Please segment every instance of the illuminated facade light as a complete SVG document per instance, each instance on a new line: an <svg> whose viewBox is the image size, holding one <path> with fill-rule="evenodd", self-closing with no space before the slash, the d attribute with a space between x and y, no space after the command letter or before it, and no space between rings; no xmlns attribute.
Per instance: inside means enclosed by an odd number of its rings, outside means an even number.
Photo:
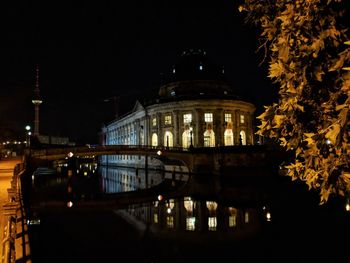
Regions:
<svg viewBox="0 0 350 263"><path fill-rule="evenodd" d="M266 214L266 219L268 222L271 221L271 214L272 213L268 212Z"/></svg>
<svg viewBox="0 0 350 263"><path fill-rule="evenodd" d="M350 199L349 196L346 200L345 209L348 213L350 210Z"/></svg>

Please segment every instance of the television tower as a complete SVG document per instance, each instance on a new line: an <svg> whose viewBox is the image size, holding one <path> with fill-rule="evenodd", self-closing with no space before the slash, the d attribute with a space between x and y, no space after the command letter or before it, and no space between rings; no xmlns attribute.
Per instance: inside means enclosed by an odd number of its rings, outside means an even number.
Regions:
<svg viewBox="0 0 350 263"><path fill-rule="evenodd" d="M40 94L39 83L39 67L37 63L36 68L36 79L34 92L34 96L32 100L33 105L34 104L35 108L35 112L34 129L34 136L38 136L39 134L39 107L42 102Z"/></svg>

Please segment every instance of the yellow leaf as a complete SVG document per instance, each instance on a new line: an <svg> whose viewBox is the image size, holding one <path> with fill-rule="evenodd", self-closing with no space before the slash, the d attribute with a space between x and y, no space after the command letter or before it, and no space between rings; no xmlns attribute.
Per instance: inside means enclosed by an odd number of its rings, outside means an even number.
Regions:
<svg viewBox="0 0 350 263"><path fill-rule="evenodd" d="M334 144L335 144L337 137L340 131L340 127L341 128L339 124L334 124L334 126L333 124L327 133L326 132L325 138L329 139L333 145Z"/></svg>
<svg viewBox="0 0 350 263"><path fill-rule="evenodd" d="M303 140L308 142L308 145L310 145L314 144L314 140L312 138L308 138Z"/></svg>
<svg viewBox="0 0 350 263"><path fill-rule="evenodd" d="M283 122L285 118L285 116L283 115L276 115L275 114L274 119L273 121L275 125L274 128L279 128Z"/></svg>
<svg viewBox="0 0 350 263"><path fill-rule="evenodd" d="M284 69L283 65L279 60L278 62L272 63L270 64L269 73L270 71L269 77L272 78L277 78L281 76L284 71Z"/></svg>
<svg viewBox="0 0 350 263"><path fill-rule="evenodd" d="M304 133L304 137L305 136L309 138L315 135L314 133Z"/></svg>
<svg viewBox="0 0 350 263"><path fill-rule="evenodd" d="M336 111L338 111L344 108L345 107L349 106L345 104L341 104L343 105L337 105L336 107Z"/></svg>
<svg viewBox="0 0 350 263"><path fill-rule="evenodd" d="M281 141L280 144L280 145L284 147L285 145L286 147L287 142L285 138L283 137L278 139Z"/></svg>
<svg viewBox="0 0 350 263"><path fill-rule="evenodd" d="M297 148L295 153L296 157L302 152L302 149L299 147Z"/></svg>

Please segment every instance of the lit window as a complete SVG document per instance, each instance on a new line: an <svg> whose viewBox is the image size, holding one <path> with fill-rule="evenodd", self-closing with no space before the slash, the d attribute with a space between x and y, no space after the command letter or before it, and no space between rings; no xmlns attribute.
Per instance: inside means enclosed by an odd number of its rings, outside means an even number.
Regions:
<svg viewBox="0 0 350 263"><path fill-rule="evenodd" d="M183 116L183 120L184 124L188 124L192 122L192 114L184 114Z"/></svg>
<svg viewBox="0 0 350 263"><path fill-rule="evenodd" d="M158 137L156 133L153 133L152 136L152 143L151 141L152 145L153 146L158 146Z"/></svg>
<svg viewBox="0 0 350 263"><path fill-rule="evenodd" d="M244 123L245 121L244 115L240 115L240 123Z"/></svg>
<svg viewBox="0 0 350 263"><path fill-rule="evenodd" d="M244 131L240 131L240 144L242 145L246 145L247 143L246 139L246 135Z"/></svg>
<svg viewBox="0 0 350 263"><path fill-rule="evenodd" d="M233 215L229 216L229 227L235 227L237 224L236 215Z"/></svg>
<svg viewBox="0 0 350 263"><path fill-rule="evenodd" d="M213 114L211 113L205 113L204 116L205 122L208 123L208 122L211 123L213 122Z"/></svg>
<svg viewBox="0 0 350 263"><path fill-rule="evenodd" d="M152 121L152 125L155 126L156 126L157 122L156 118L153 118Z"/></svg>
<svg viewBox="0 0 350 263"><path fill-rule="evenodd" d="M216 231L217 223L217 218L215 217L208 217L208 230L211 231Z"/></svg>
<svg viewBox="0 0 350 263"><path fill-rule="evenodd" d="M166 224L168 228L174 228L174 217L172 216L167 216L166 219Z"/></svg>
<svg viewBox="0 0 350 263"><path fill-rule="evenodd" d="M226 129L224 133L224 145L226 146L230 146L234 145L234 139L232 129Z"/></svg>
<svg viewBox="0 0 350 263"><path fill-rule="evenodd" d="M170 94L171 96L175 96L176 94L176 92L175 91L171 91Z"/></svg>
<svg viewBox="0 0 350 263"><path fill-rule="evenodd" d="M232 115L229 113L225 113L225 122L230 123L232 122Z"/></svg>
<svg viewBox="0 0 350 263"><path fill-rule="evenodd" d="M195 217L187 217L186 220L186 230L190 231L194 231L195 229Z"/></svg>
<svg viewBox="0 0 350 263"><path fill-rule="evenodd" d="M171 123L171 115L166 115L165 118L165 125L170 125Z"/></svg>
<svg viewBox="0 0 350 263"><path fill-rule="evenodd" d="M244 215L244 221L245 223L249 223L249 213L246 211Z"/></svg>
<svg viewBox="0 0 350 263"><path fill-rule="evenodd" d="M204 147L215 147L215 132L214 134L213 130L206 130L203 135L204 139Z"/></svg>

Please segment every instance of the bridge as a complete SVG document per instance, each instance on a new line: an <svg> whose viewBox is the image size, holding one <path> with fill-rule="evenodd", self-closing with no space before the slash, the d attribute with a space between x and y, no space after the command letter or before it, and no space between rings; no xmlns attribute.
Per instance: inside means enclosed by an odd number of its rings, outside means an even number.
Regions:
<svg viewBox="0 0 350 263"><path fill-rule="evenodd" d="M189 148L171 147L158 147L139 145L104 145L98 146L65 147L61 148L32 149L26 155L35 160L43 160L52 161L66 158L72 155L82 157L91 157L103 155L138 155L156 158L162 160L176 160L182 162L188 169L189 173L194 173L202 171L221 172L229 169L247 167L253 168L260 167L266 167L281 160L284 155L277 151L269 149L262 145L234 146L208 147Z"/></svg>

